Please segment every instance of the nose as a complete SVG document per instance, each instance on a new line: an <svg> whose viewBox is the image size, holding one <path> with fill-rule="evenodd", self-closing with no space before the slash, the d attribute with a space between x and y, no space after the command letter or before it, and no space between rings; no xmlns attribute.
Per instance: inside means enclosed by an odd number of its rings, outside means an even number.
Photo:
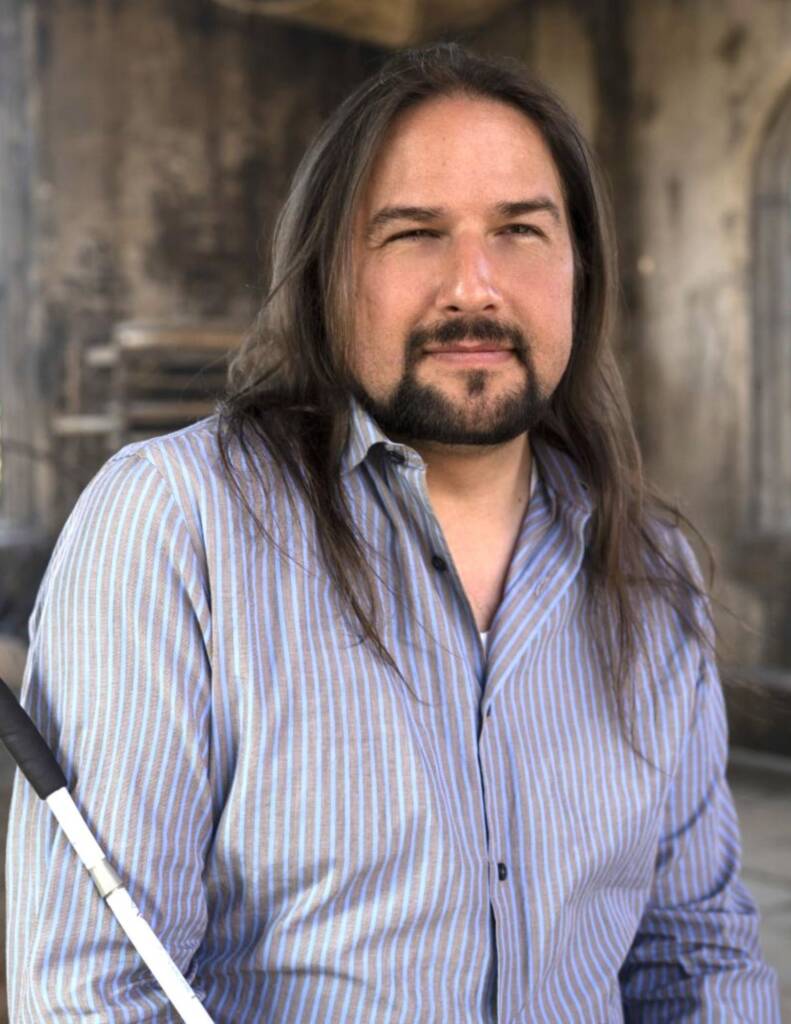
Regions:
<svg viewBox="0 0 791 1024"><path fill-rule="evenodd" d="M500 297L494 278L494 267L482 241L470 238L459 239L453 241L446 252L446 259L436 297L437 308L444 314L453 313L470 314L496 311L500 305Z"/></svg>

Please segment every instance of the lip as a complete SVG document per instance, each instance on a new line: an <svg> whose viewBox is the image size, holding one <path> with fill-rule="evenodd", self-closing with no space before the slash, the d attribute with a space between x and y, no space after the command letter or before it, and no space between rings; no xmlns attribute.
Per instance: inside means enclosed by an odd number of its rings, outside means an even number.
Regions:
<svg viewBox="0 0 791 1024"><path fill-rule="evenodd" d="M429 354L435 354L447 352L469 352L512 351L512 346L500 344L491 341L487 342L483 341L460 341L451 344L424 349Z"/></svg>
<svg viewBox="0 0 791 1024"><path fill-rule="evenodd" d="M463 365L480 363L487 364L495 364L507 362L514 354L512 349L496 347L453 346L439 350L429 351L425 354L439 361L453 365Z"/></svg>

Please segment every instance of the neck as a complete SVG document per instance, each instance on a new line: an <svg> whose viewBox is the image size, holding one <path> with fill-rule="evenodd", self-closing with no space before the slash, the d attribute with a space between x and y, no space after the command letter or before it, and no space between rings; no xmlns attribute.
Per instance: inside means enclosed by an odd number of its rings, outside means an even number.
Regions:
<svg viewBox="0 0 791 1024"><path fill-rule="evenodd" d="M462 509L469 514L495 517L510 515L527 504L532 466L532 455L527 434L523 434L513 440L492 446L466 445L446 445L429 442L408 442L423 458L427 467L427 487L434 509L451 508Z"/></svg>

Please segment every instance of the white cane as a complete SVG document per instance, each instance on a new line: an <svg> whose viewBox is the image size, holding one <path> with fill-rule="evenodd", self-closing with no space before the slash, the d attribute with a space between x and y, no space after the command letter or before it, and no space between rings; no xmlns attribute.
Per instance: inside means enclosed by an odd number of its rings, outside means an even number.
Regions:
<svg viewBox="0 0 791 1024"><path fill-rule="evenodd" d="M211 1019L196 995L140 912L107 860L68 791L65 777L45 741L8 686L0 678L0 738L16 763L41 799L45 800L83 864L89 872L100 895L110 908L124 931L182 1019L187 1024L213 1024Z"/></svg>

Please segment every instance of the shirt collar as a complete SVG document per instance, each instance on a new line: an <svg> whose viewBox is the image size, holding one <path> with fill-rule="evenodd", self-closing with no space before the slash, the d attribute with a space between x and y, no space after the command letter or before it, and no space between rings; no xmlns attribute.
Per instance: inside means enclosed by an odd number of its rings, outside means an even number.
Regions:
<svg viewBox="0 0 791 1024"><path fill-rule="evenodd" d="M584 481L577 465L570 455L551 445L542 438L531 437L530 444L539 476L553 497L563 504L573 505L589 515L593 509L593 502L588 485ZM422 460L410 447L393 441L387 437L373 418L353 396L350 403L350 430L347 445L341 460L341 475L345 476L353 471L364 461L375 446L382 445L390 452L402 454L406 463L413 464L422 464Z"/></svg>
<svg viewBox="0 0 791 1024"><path fill-rule="evenodd" d="M530 442L533 455L538 467L539 475L553 499L564 505L570 505L580 510L587 516L593 512L594 504L590 488L584 479L578 465L570 455L549 443L544 438L531 436Z"/></svg>
<svg viewBox="0 0 791 1024"><path fill-rule="evenodd" d="M341 460L341 477L345 476L357 468L367 457L369 453L375 446L382 445L389 451L402 453L405 461L413 461L417 456L414 450L387 437L373 418L363 407L356 398L352 397L350 401L350 427L348 441Z"/></svg>

